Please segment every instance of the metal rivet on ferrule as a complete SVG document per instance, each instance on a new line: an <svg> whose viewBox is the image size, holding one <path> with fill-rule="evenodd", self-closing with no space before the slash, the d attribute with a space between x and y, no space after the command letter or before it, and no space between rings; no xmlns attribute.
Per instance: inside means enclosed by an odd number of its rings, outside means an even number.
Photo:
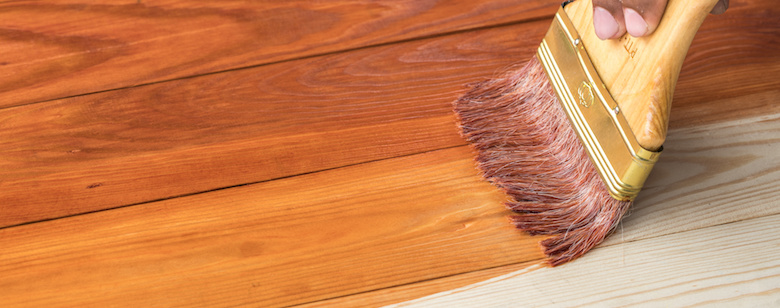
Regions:
<svg viewBox="0 0 780 308"><path fill-rule="evenodd" d="M618 114L619 112L619 107L617 106L612 110L613 114Z"/></svg>
<svg viewBox="0 0 780 308"><path fill-rule="evenodd" d="M573 43L575 44L573 45L579 45L581 41L578 37L577 39L575 39Z"/></svg>

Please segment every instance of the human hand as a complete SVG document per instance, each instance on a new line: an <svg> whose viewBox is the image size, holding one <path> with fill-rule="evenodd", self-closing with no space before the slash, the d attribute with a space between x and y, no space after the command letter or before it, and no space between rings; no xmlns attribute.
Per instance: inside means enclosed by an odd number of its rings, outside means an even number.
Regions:
<svg viewBox="0 0 780 308"><path fill-rule="evenodd" d="M593 0L594 11L593 16L596 34L601 40L620 38L624 33L628 32L631 36L638 37L649 35L655 30L658 25L666 7L667 0ZM719 0L712 10L711 14L722 14L728 7L728 0Z"/></svg>

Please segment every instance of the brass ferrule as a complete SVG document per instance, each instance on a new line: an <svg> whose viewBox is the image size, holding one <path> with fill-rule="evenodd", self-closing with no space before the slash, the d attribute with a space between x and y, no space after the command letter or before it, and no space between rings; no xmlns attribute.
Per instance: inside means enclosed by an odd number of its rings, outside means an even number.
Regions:
<svg viewBox="0 0 780 308"><path fill-rule="evenodd" d="M537 54L571 123L612 197L622 201L631 201L637 196L653 166L658 159L660 152L649 151L641 147L616 103L599 77L576 30L561 6L539 48Z"/></svg>

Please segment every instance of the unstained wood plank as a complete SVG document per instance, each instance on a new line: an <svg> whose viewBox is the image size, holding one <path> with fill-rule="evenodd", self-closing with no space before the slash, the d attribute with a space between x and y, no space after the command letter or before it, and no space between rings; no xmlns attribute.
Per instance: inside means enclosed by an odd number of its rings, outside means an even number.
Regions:
<svg viewBox="0 0 780 308"><path fill-rule="evenodd" d="M0 110L0 189L0 205L5 215L0 218L0 226L8 226L190 194L364 162L460 145L449 104L465 90L464 84L486 79L507 69L513 63L527 60L549 24L547 20L408 42L200 77ZM767 48L780 48L778 20L772 15L771 1L757 0L733 7L727 14L708 21L694 43L684 74L679 81L671 126L678 127L779 112L775 102L780 86L780 53L765 52ZM736 44L720 51L736 59L714 66L704 56L717 45L729 45L733 37L762 44ZM751 87L731 88L734 79L751 83ZM706 101L713 92L722 99ZM755 74L757 65L762 67L763 74ZM747 30L761 25L762 31ZM736 56L750 56L748 61Z"/></svg>
<svg viewBox="0 0 780 308"><path fill-rule="evenodd" d="M769 215L780 214L780 164L777 158L780 151L780 113L672 130L668 137L662 157L654 169L631 210L630 215L623 220L622 232L607 242L636 240L652 235L662 235Z"/></svg>
<svg viewBox="0 0 780 308"><path fill-rule="evenodd" d="M36 1L4 1L0 6L0 106L5 107L227 70L376 45L463 30L522 21L552 15L560 1L542 0L472 0L307 1L183 1L179 0L145 1L40 0Z"/></svg>

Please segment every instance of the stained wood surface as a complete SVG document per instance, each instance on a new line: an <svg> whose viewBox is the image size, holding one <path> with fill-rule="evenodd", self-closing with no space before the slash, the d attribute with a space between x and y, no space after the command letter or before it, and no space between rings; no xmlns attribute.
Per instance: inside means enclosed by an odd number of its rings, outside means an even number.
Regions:
<svg viewBox="0 0 780 308"><path fill-rule="evenodd" d="M11 106L180 78L375 45L384 44L444 33L510 23L547 16L556 5L555 1L535 0L498 0L478 1L458 0L436 1L419 0L381 1L239 1L198 2L174 0L160 1L128 1L43 0L39 1L5 1L0 4L0 76L0 106Z"/></svg>
<svg viewBox="0 0 780 308"><path fill-rule="evenodd" d="M500 206L505 197L478 176L466 147L451 149L338 169L137 206L0 230L0 245L5 248L0 256L0 307L27 304L37 306L77 306L107 303L148 306L164 303L175 306L285 306L377 289L491 267L542 258L535 239L515 231L507 222L505 209Z"/></svg>
<svg viewBox="0 0 780 308"><path fill-rule="evenodd" d="M486 79L530 58L549 24L546 20L364 49L246 69L0 110L0 137L2 141L0 171L4 193L0 197L5 215L0 218L0 226L8 226L152 201L358 163L433 150L463 144L453 128L449 104L465 90L464 84ZM767 1L756 1L732 8L729 19L717 19L705 24L693 46L679 83L671 125L677 127L780 111L771 99L780 93L780 53L766 52L767 48L780 48L780 24L769 13L753 14L768 7ZM721 60L721 53L739 60L712 65L713 58ZM732 37L740 37L734 47L724 49L716 47L731 43ZM759 26L763 31L745 31ZM764 74L754 74L759 65ZM697 74L685 73L688 66ZM700 99L689 92L702 93Z"/></svg>
<svg viewBox="0 0 780 308"><path fill-rule="evenodd" d="M36 1L0 3L0 63L0 99L0 247L0 306L159 305L210 306L370 306L398 302L462 286L537 264L542 260L534 239L512 229L506 221L502 194L480 179L471 161L472 154L457 135L449 105L472 82L484 80L530 58L546 28L559 2L535 1L256 2L193 3L176 1L120 5L115 2ZM780 24L778 8L769 0L734 3L726 15L709 17L694 41L679 80L671 117L672 130L662 159L621 230L605 243L602 254L684 234L703 236L704 230L754 222L757 231L778 211L778 129L780 86ZM770 292L738 298L740 304L777 297ZM321 16L338 16L330 26L318 27ZM646 276L659 272L655 266L635 269ZM300 25L281 32L268 25ZM682 262L673 251L663 256ZM756 269L760 276L773 269Z"/></svg>
<svg viewBox="0 0 780 308"><path fill-rule="evenodd" d="M519 47L515 41L523 37L527 41L541 33L544 21L500 31L482 31L282 63L256 68L2 110L2 138L11 145L4 150L8 159L6 191L0 202L11 205L10 213L0 220L5 225L52 218L299 174L372 160L411 154L463 144L454 128L450 104L464 88L464 82L480 80L516 60L518 54L532 55L532 47Z"/></svg>

